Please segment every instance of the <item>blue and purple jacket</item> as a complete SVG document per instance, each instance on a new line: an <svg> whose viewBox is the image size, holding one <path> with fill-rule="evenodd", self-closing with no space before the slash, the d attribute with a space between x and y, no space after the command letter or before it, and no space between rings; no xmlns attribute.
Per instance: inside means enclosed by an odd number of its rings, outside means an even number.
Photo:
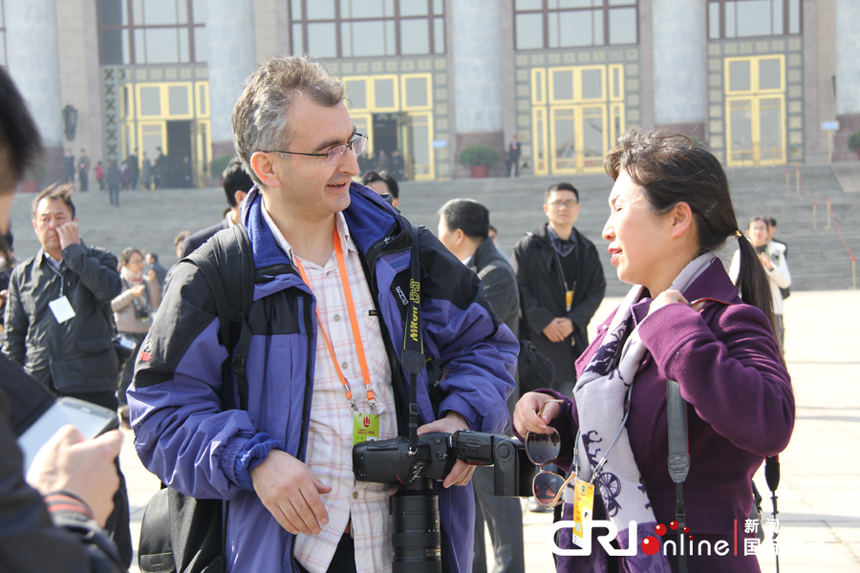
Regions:
<svg viewBox="0 0 860 573"><path fill-rule="evenodd" d="M219 324L210 289L195 265L183 264L175 270L160 310L138 357L133 385L127 390L136 448L143 464L168 486L193 497L230 500L226 549L229 571L293 572L293 536L281 527L255 494L249 473L275 447L304 460L313 389L316 330L314 298L276 242L262 216L262 195L254 188L243 204L243 221L252 245L257 277L248 321L253 335L246 366L249 387L248 410L221 410L222 364L229 354L218 339ZM428 230L421 228L419 241L422 276L421 315L425 352L431 363L419 376L417 393L422 425L452 410L463 415L473 430L493 433L504 431L510 422L505 398L513 391L518 340L485 303L479 278L449 252ZM410 380L400 361L406 313L410 267L411 234L407 222L374 192L354 182L350 190L352 201L344 214L379 312L392 371L399 431L405 435ZM469 572L472 563L474 516L473 486L442 488L437 484L443 540L443 557L450 572ZM428 385L428 371L439 383Z"/></svg>

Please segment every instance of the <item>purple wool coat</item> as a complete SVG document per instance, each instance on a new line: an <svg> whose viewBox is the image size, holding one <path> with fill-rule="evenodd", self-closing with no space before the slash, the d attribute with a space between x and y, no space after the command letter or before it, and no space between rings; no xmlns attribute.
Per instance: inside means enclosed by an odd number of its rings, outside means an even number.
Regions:
<svg viewBox="0 0 860 573"><path fill-rule="evenodd" d="M667 378L676 380L688 405L689 448L692 463L684 487L687 523L695 542L726 540L729 544L728 556L688 555L688 570L699 573L720 572L759 572L757 558L744 556L744 526L753 504L751 480L766 456L778 454L788 445L794 424L795 406L789 374L780 360L780 352L767 319L759 309L743 303L718 258L683 293L688 302L705 297L728 303L709 302L700 313L683 304L666 305L645 320L652 300L646 297L634 306L633 316L648 352L635 378L627 427L632 450L658 522L668 526L675 516L676 487L668 472ZM568 396L560 416L552 422L562 435L562 453L556 464L568 471L572 462L573 441L578 431L577 403ZM594 558L559 557L558 572L603 571L605 564ZM613 313L598 329L597 335L575 365L579 374L605 338ZM677 561L668 552L670 565L677 572ZM602 507L595 507L595 518L601 519ZM565 519L570 519L571 508L565 505ZM622 570L630 571L628 564L622 561ZM593 554L600 550L595 542Z"/></svg>

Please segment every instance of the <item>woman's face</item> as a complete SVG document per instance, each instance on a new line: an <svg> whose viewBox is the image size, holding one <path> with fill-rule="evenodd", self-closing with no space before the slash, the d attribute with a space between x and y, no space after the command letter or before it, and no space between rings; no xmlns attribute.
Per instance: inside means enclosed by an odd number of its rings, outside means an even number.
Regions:
<svg viewBox="0 0 860 573"><path fill-rule="evenodd" d="M621 172L613 187L609 198L610 216L603 230L603 238L609 242L608 250L611 256L611 263L617 270L617 277L625 283L645 285L653 294L657 284L662 286L664 276L668 271L663 264L666 252L669 248L669 230L666 224L666 216L661 216L654 213L640 186L633 182L626 172Z"/></svg>
<svg viewBox="0 0 860 573"><path fill-rule="evenodd" d="M140 273L143 269L143 258L141 254L136 252L131 255L129 261L125 265L130 271Z"/></svg>

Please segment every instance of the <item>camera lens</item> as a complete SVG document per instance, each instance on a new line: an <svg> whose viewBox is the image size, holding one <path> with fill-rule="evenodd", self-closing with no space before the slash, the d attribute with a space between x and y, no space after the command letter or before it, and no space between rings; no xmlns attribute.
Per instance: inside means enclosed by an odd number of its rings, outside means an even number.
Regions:
<svg viewBox="0 0 860 573"><path fill-rule="evenodd" d="M390 512L393 517L393 573L442 573L441 553L441 537L438 498L432 488L432 481L428 478L419 478L410 483L403 485L399 491L390 497Z"/></svg>

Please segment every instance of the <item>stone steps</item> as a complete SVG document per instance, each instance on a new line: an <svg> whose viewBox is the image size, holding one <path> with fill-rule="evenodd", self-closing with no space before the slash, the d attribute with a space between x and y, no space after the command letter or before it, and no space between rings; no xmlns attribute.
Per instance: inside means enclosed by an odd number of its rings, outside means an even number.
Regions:
<svg viewBox="0 0 860 573"><path fill-rule="evenodd" d="M804 193L796 196L794 174L791 178L790 194L786 195L784 170L779 167L735 169L728 172L734 202L740 225L744 228L751 215L762 214L773 216L780 222L777 237L789 245L793 290L849 289L852 285L850 260L835 230L826 230L825 198L830 197L834 212L852 252L860 255L860 193L843 192L830 166L803 166L801 171L812 199L818 203L818 229L814 229L810 202ZM543 212L543 192L551 183L567 179L579 189L582 206L577 228L596 244L604 265L608 296L622 296L629 288L618 280L606 254L606 242L600 237L609 212L607 200L613 181L604 173L564 178L508 178L462 179L445 182L405 182L401 184L401 209L408 218L435 231L438 220L437 211L449 198L470 197L483 203L491 210L491 220L499 231L499 244L508 254L520 237L547 221ZM172 240L183 229L194 231L216 223L227 205L220 188L122 192L120 209L110 207L107 192L91 191L75 195L82 235L89 244L103 246L118 254L131 244L143 250L151 249L159 253L163 264L168 267L176 261ZM29 211L32 196L22 195L17 198L13 211L13 229L18 258L28 258L40 247L32 230ZM730 240L721 257L729 261L736 245Z"/></svg>

